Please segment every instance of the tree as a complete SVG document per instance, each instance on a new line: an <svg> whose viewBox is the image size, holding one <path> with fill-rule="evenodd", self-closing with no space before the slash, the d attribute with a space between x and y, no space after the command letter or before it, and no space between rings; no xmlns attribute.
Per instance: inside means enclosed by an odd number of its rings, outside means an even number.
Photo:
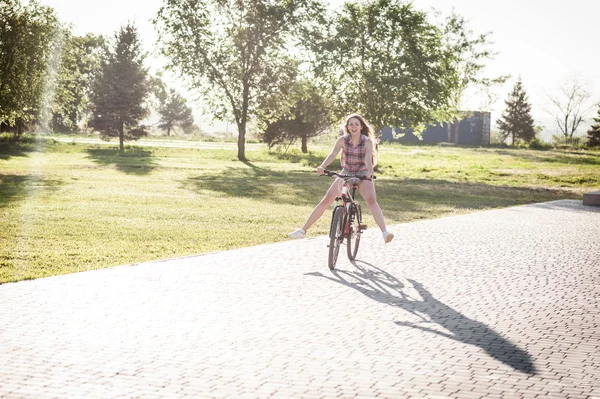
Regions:
<svg viewBox="0 0 600 399"><path fill-rule="evenodd" d="M0 122L10 127L17 125L16 134L20 134L25 124L35 118L43 105L44 95L53 81L48 75L50 62L55 59L58 53L56 44L62 33L60 26L52 8L40 5L37 0L30 0L25 6L18 0L3 0L0 4Z"/></svg>
<svg viewBox="0 0 600 399"><path fill-rule="evenodd" d="M208 102L215 118L224 120L233 115L238 129L238 159L245 161L245 138L248 121L256 115L256 104L260 98L280 90L294 80L298 64L288 54L288 46L293 39L293 35L303 22L310 19L315 5L311 0L255 0L251 1L237 0L170 0L160 9L154 22L158 29L162 53L170 59L169 69L174 69L188 78L191 89L199 91Z"/></svg>
<svg viewBox="0 0 600 399"><path fill-rule="evenodd" d="M313 48L316 64L315 73L335 94L334 103L339 104L338 116L352 112L360 112L373 124L378 132L384 125L398 126L413 126L433 120L436 111L450 109L453 92L458 84L459 76L455 64L455 56L445 49L440 29L428 22L426 13L414 9L413 3L403 3L398 0L369 0L361 3L346 2L341 11L334 14L329 21L314 34L315 38Z"/></svg>
<svg viewBox="0 0 600 399"><path fill-rule="evenodd" d="M519 78L508 98L505 102L506 108L501 117L497 122L499 128L503 135L503 142L510 134L513 144L519 138L527 142L529 142L535 139L535 130L534 121L531 115L531 106L528 101L528 97L523 87L521 78Z"/></svg>
<svg viewBox="0 0 600 399"><path fill-rule="evenodd" d="M160 116L160 121L159 128L166 130L168 137L172 129L176 126L188 127L192 125L194 121L192 114L192 109L186 105L188 101L173 89L170 89L168 95L161 102L158 112Z"/></svg>
<svg viewBox="0 0 600 399"><path fill-rule="evenodd" d="M497 54L491 47L491 33L476 34L468 28L468 23L465 18L457 14L453 11L447 18L439 23L442 27L442 36L445 49L452 60L453 68L458 72L458 79L451 92L450 107L436 110L434 117L436 121L454 122L455 130L454 141L459 143L459 120L466 116L463 105L468 101L470 96L478 95L481 100L477 107L478 111L489 111L496 98L495 90L508 79L510 75L502 75L494 77L485 77L486 62L493 59ZM450 132L448 132L448 141L450 141Z"/></svg>
<svg viewBox="0 0 600 399"><path fill-rule="evenodd" d="M554 110L549 112L555 119L556 124L560 131L567 140L572 140L574 134L580 125L585 119L589 111L595 106L589 103L591 95L584 87L578 77L574 76L565 81L561 86L559 90L561 94L555 95L548 95L548 98L554 106Z"/></svg>
<svg viewBox="0 0 600 399"><path fill-rule="evenodd" d="M54 131L72 131L83 118L89 106L89 98L92 85L99 72L101 57L105 50L104 37L91 34L84 36L73 36L68 30L65 34L64 46L56 91L52 111L52 127Z"/></svg>
<svg viewBox="0 0 600 399"><path fill-rule="evenodd" d="M121 28L115 35L115 41L112 49L107 47L102 61L100 74L94 84L91 96L92 115L88 125L101 133L101 138L108 140L112 137L118 137L120 152L124 150L124 141L136 140L147 134L141 121L150 113L145 106L145 102L150 92L147 71L143 64L146 55L142 50L137 30L133 25L129 24Z"/></svg>
<svg viewBox="0 0 600 399"><path fill-rule="evenodd" d="M590 147L596 147L600 146L600 103L598 106L597 118L593 118L595 124L591 126L590 130L587 133L588 140L586 144Z"/></svg>
<svg viewBox="0 0 600 399"><path fill-rule="evenodd" d="M307 79L296 82L288 97L293 99L291 104L287 109L277 108L276 102L282 103L276 99L272 99L268 104L261 104L260 109L279 109L279 113L261 118L266 126L261 138L271 148L276 145L286 144L290 145L300 138L301 142L301 149L304 154L308 152L307 144L309 138L319 135L327 131L334 122L333 106L327 95L323 95L321 90Z"/></svg>

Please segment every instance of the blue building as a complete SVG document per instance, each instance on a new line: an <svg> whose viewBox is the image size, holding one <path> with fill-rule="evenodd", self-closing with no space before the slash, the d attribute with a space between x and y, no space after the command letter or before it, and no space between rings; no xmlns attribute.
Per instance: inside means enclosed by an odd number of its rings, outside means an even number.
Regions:
<svg viewBox="0 0 600 399"><path fill-rule="evenodd" d="M427 126L420 138L414 134L414 130L410 128L404 129L385 127L382 130L381 139L385 141L397 141L403 143L436 143L445 142L466 145L486 145L490 144L491 112L468 111L463 113L465 117L459 121L452 123L445 123Z"/></svg>

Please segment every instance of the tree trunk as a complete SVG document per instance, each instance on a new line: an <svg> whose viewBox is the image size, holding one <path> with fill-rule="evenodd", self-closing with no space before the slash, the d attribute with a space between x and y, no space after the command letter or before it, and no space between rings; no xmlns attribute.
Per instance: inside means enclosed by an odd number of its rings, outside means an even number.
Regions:
<svg viewBox="0 0 600 399"><path fill-rule="evenodd" d="M123 122L120 123L119 136L119 149L120 153L123 153L124 151L124 126Z"/></svg>
<svg viewBox="0 0 600 399"><path fill-rule="evenodd" d="M302 140L302 148L301 146L302 153L306 154L308 152L307 147L307 134L303 134L301 138Z"/></svg>
<svg viewBox="0 0 600 399"><path fill-rule="evenodd" d="M238 159L243 162L246 162L247 160L245 156L245 139L246 127L248 112L250 90L249 85L246 80L243 83L242 104L241 115L238 121Z"/></svg>
<svg viewBox="0 0 600 399"><path fill-rule="evenodd" d="M245 123L238 123L238 159L243 162L246 162L247 160L245 157L245 137L246 127Z"/></svg>
<svg viewBox="0 0 600 399"><path fill-rule="evenodd" d="M18 118L17 120L16 118L16 137L19 138L20 138L24 129L24 122L22 118Z"/></svg>
<svg viewBox="0 0 600 399"><path fill-rule="evenodd" d="M459 144L459 128L460 122L458 121L456 122L455 123L455 135L454 140L455 144Z"/></svg>
<svg viewBox="0 0 600 399"><path fill-rule="evenodd" d="M169 125L167 128L167 136L170 137L171 126Z"/></svg>

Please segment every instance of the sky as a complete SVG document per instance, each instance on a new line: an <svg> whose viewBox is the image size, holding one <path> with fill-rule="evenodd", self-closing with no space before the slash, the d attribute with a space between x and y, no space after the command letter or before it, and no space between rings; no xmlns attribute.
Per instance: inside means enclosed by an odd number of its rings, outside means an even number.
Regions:
<svg viewBox="0 0 600 399"><path fill-rule="evenodd" d="M512 78L496 91L497 99L491 108L493 124L499 118L505 107L504 103L516 80L520 76L529 98L535 123L553 132L557 130L549 112L552 108L548 100L549 95L556 96L560 86L576 77L592 95L593 101L600 102L600 37L598 33L598 19L600 15L600 0L437 0L412 0L416 8L425 11L438 10L446 14L453 10L467 19L469 28L476 34L491 32L492 47L498 54L486 67L486 75L490 77L509 74ZM140 33L142 42L149 51L153 48L157 36L151 21L161 6L164 0L40 0L40 2L53 8L61 21L72 24L74 34L81 35L92 33L113 36L118 29L129 22L134 22ZM148 58L150 70L155 72L164 66L165 60L155 55ZM211 130L211 117L196 112L197 123L203 128ZM472 97L465 102L465 108L476 109L480 102L479 98ZM340 6L344 0L329 0L333 7ZM222 128L222 124L213 124L212 128ZM595 115L595 108L588 116ZM589 129L589 122L582 129Z"/></svg>

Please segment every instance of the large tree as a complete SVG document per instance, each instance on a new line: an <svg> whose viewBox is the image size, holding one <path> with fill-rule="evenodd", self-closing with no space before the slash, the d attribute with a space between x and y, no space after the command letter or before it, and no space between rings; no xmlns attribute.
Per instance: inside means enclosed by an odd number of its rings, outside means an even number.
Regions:
<svg viewBox="0 0 600 399"><path fill-rule="evenodd" d="M595 123L591 127L587 134L588 139L586 144L591 147L600 147L600 103L598 106L597 117L593 119Z"/></svg>
<svg viewBox="0 0 600 399"><path fill-rule="evenodd" d="M314 45L312 49L315 54L316 73L335 95L334 101L339 105L338 116L354 112L362 113L379 131L384 125L399 126L413 126L433 120L436 111L449 109L453 93L458 83L459 77L455 64L455 55L448 51L443 41L441 30L428 21L426 13L418 10L410 3L404 3L399 0L369 0L362 2L348 2L316 31Z"/></svg>
<svg viewBox="0 0 600 399"><path fill-rule="evenodd" d="M49 65L59 57L59 49L57 45L60 41L62 30L52 8L41 5L35 0L31 0L24 5L18 0L2 0L0 4L0 122L9 126L16 126L19 135L24 124L36 118L44 104L44 95L49 92L49 87L53 82Z"/></svg>
<svg viewBox="0 0 600 399"><path fill-rule="evenodd" d="M513 144L518 138L530 143L535 137L535 130L534 121L531 115L531 105L528 100L528 97L523 87L521 79L519 78L508 98L505 102L506 108L501 117L497 122L499 130L503 133L503 142L508 136L512 137Z"/></svg>
<svg viewBox="0 0 600 399"><path fill-rule="evenodd" d="M124 141L136 140L147 134L141 122L150 113L145 103L150 92L147 70L144 65L146 55L142 49L137 30L131 23L119 29L115 36L115 40L112 46L107 47L102 61L100 74L94 84L91 96L91 104L92 114L88 123L90 127L100 132L102 138L108 140L113 137L118 137L120 152L124 151Z"/></svg>
<svg viewBox="0 0 600 399"><path fill-rule="evenodd" d="M183 97L175 90L171 88L165 96L159 98L161 103L158 109L158 112L160 116L159 128L165 130L168 137L175 126L188 127L192 125L194 121L191 108L187 104L187 100Z"/></svg>
<svg viewBox="0 0 600 399"><path fill-rule="evenodd" d="M216 118L227 119L231 116L235 119L238 131L238 159L245 161L245 137L249 120L256 115L257 100L288 85L296 74L297 64L289 55L288 48L296 31L306 20L310 19L315 5L309 0L166 0L155 21L159 34L162 52L170 61L170 68L176 70L188 80L191 89L199 91L208 103Z"/></svg>

